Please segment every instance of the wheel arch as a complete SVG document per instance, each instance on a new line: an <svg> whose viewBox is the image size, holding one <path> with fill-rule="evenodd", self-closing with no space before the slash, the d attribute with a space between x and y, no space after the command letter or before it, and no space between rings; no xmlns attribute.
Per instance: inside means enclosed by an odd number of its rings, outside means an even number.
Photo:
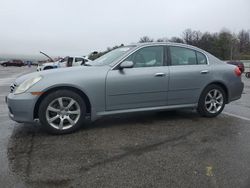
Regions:
<svg viewBox="0 0 250 188"><path fill-rule="evenodd" d="M80 89L76 87L72 86L55 86L57 87L50 88L43 93L38 99L36 102L33 113L33 118L36 119L38 118L38 113L40 105L43 99L49 94L58 90L64 89L67 90L73 91L79 94L83 99L86 104L86 108L87 114L91 114L91 104L88 96Z"/></svg>
<svg viewBox="0 0 250 188"><path fill-rule="evenodd" d="M225 83L224 83L220 81L214 81L212 82L207 85L205 85L207 86L203 88L202 93L205 89L206 88L211 85L215 85L219 86L225 91L226 99L226 105L229 101L229 92L228 88Z"/></svg>
<svg viewBox="0 0 250 188"><path fill-rule="evenodd" d="M42 69L45 70L54 69L56 67L52 66L47 66Z"/></svg>

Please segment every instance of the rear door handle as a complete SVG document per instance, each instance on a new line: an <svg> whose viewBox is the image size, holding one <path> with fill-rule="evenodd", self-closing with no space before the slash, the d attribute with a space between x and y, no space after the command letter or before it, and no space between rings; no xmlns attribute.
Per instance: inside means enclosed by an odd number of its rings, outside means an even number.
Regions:
<svg viewBox="0 0 250 188"><path fill-rule="evenodd" d="M199 73L204 74L206 74L210 72L207 70L203 70Z"/></svg>
<svg viewBox="0 0 250 188"><path fill-rule="evenodd" d="M164 73L155 73L155 77L163 77L167 75Z"/></svg>

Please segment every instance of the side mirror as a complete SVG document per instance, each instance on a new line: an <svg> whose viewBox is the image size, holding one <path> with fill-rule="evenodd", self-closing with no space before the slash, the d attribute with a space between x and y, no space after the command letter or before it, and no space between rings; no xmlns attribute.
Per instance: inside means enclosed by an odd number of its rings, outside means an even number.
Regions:
<svg viewBox="0 0 250 188"><path fill-rule="evenodd" d="M134 65L135 64L131 61L125 61L121 63L119 67L121 69L128 68L132 68Z"/></svg>

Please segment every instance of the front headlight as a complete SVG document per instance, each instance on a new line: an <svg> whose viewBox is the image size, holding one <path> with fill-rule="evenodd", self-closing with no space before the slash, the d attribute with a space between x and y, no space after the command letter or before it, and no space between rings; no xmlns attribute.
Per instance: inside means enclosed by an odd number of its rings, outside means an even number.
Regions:
<svg viewBox="0 0 250 188"><path fill-rule="evenodd" d="M14 94L20 94L26 91L35 84L42 79L42 76L39 76L29 79L26 80L19 85L15 91Z"/></svg>

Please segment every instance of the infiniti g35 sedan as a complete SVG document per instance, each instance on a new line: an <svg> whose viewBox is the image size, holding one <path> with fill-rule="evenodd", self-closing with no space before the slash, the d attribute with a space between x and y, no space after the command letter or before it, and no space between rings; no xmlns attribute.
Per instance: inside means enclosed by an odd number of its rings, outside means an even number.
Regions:
<svg viewBox="0 0 250 188"><path fill-rule="evenodd" d="M18 122L31 122L38 120L43 128L49 132L55 134L61 134L73 132L83 125L86 118L90 119L93 121L100 117L113 114L137 112L142 111L155 111L186 108L195 108L200 115L206 117L214 117L221 113L225 105L240 98L243 90L243 84L241 80L241 72L238 67L226 64L207 52L195 47L183 44L167 43L145 43L121 47L106 54L85 66L62 69L48 70L29 74L19 77L11 86L10 94L6 98L9 110L9 116L14 120Z"/></svg>

